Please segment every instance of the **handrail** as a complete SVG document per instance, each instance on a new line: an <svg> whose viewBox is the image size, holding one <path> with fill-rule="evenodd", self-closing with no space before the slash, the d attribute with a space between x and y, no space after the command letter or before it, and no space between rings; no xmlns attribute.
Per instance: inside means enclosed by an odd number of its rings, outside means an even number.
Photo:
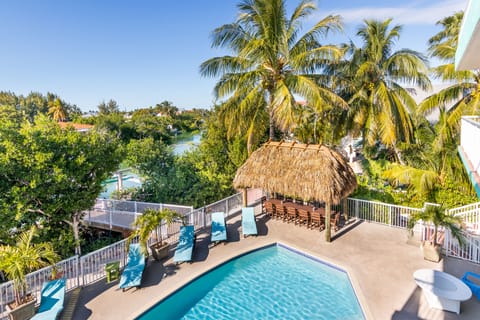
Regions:
<svg viewBox="0 0 480 320"><path fill-rule="evenodd" d="M67 279L67 290L71 290L79 286L88 285L106 277L104 265L113 260L119 261L122 267L126 262L125 239L80 257L75 256L57 263ZM414 208L373 201L352 198L348 198L345 210L350 216L354 216L360 219L399 228L406 228L409 214L413 212L421 211L421 208ZM235 214L241 210L242 202L242 194L238 193L198 209L193 209L185 215L189 224L193 224L197 228L205 228L209 226L211 221L206 209L224 210L227 216ZM443 249L447 255L471 261L480 264L480 238L468 234L466 247L460 247L447 231ZM30 288L35 295L39 296L42 284L51 274L52 267L47 267L31 273L26 276ZM13 299L13 281L0 284L0 320L7 316L5 308L6 303ZM178 241L178 233L181 223L173 223L168 227L164 224L158 228L166 237L166 241L172 244ZM418 223L417 228L421 234L421 241L432 232L432 225ZM480 204L480 203L460 207L455 209L460 209ZM254 199L248 203L258 203L258 199Z"/></svg>
<svg viewBox="0 0 480 320"><path fill-rule="evenodd" d="M476 203L470 204L459 207L458 207L451 209L448 210L449 212L457 215L456 212L459 212L458 215L472 211L477 210L479 210L479 215L480 213L480 202L478 202Z"/></svg>

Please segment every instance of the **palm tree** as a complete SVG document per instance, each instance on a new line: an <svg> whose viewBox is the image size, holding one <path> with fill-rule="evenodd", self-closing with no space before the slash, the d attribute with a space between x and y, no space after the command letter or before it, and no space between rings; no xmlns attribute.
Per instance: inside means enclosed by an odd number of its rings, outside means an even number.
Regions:
<svg viewBox="0 0 480 320"><path fill-rule="evenodd" d="M153 256L157 260L161 259L155 249L164 246L162 235L159 229L164 222L167 226L173 223L175 220L183 218L183 216L173 210L166 208L162 209L158 209L147 208L134 222L131 226L135 229L128 238L127 244L129 245L133 239L138 238L142 252L146 255L148 255L147 245L151 235L154 231L156 241L158 241L151 246Z"/></svg>
<svg viewBox="0 0 480 320"><path fill-rule="evenodd" d="M341 30L339 16L328 16L318 22L304 34L300 36L301 21L311 15L317 7L313 2L304 0L294 10L291 16L287 18L285 0L243 0L238 5L240 13L236 22L224 25L214 30L212 46L230 49L233 55L212 58L201 64L200 71L203 76L215 77L221 76L214 89L216 97L220 99L226 98L221 114L230 130L229 136L241 134L246 136L249 149L259 138L268 121L270 139L274 140L276 127L283 131L290 130L295 127L294 109L296 105L296 97L302 97L312 107L319 111L325 110L325 106L346 106L345 102L330 90L319 85L315 75L328 62L340 58L341 52L336 46L322 45L319 39L332 31Z"/></svg>
<svg viewBox="0 0 480 320"><path fill-rule="evenodd" d="M55 252L51 244L46 242L35 244L32 242L37 230L35 225L28 230L19 235L18 241L15 246L3 245L0 246L0 269L6 274L8 279L14 281L14 295L17 306L25 302L27 290L26 274L40 268L53 264L60 259Z"/></svg>
<svg viewBox="0 0 480 320"><path fill-rule="evenodd" d="M450 86L426 98L419 106L419 112L422 114L428 114L437 109L445 115L445 126L444 135L439 136L439 140L445 140L458 139L460 123L460 119L462 115L480 115L480 70L464 71L455 71L454 61L458 42L458 37L464 12L458 12L453 15L445 18L437 22L437 25L442 26L442 30L429 39L430 48L429 46L430 55L441 60L445 63L432 69L433 76L443 81L450 82Z"/></svg>
<svg viewBox="0 0 480 320"><path fill-rule="evenodd" d="M355 135L362 134L365 142L363 146L372 145L379 141L394 150L399 162L403 163L398 147L402 142L409 143L413 141L414 127L411 116L416 108L416 104L411 94L412 90L406 89L404 85L415 85L425 90L431 87L427 74L426 59L420 53L405 48L394 52L394 45L400 36L401 26L397 25L390 27L391 19L383 21L365 20L363 26L359 28L357 35L361 38L363 43L362 47L356 47L353 43L346 45L347 55L350 59L339 64L335 70L337 81L337 85L349 103L350 108L347 112L348 129Z"/></svg>
<svg viewBox="0 0 480 320"><path fill-rule="evenodd" d="M60 99L61 98L56 98L56 99L49 101L48 104L49 105L48 114L52 115L53 119L58 122L59 121L64 121L67 117L67 113L63 103Z"/></svg>
<svg viewBox="0 0 480 320"><path fill-rule="evenodd" d="M438 227L440 226L450 230L454 238L456 238L462 246L464 243L464 239L461 227L460 229L462 221L460 217L454 216L447 213L446 209L442 206L432 205L428 205L424 210L415 212L416 213L411 214L408 223L408 229L412 231L416 223L420 220L424 222L429 222L434 225L433 246L436 247L438 243L437 242Z"/></svg>

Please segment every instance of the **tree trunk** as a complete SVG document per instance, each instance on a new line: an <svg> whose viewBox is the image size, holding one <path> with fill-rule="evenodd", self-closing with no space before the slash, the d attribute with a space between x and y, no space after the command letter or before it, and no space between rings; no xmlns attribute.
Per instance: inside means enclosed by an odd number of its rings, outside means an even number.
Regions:
<svg viewBox="0 0 480 320"><path fill-rule="evenodd" d="M72 225L75 243L75 254L79 256L81 255L80 237L79 234L79 222L80 224L79 215L74 213L72 221Z"/></svg>
<svg viewBox="0 0 480 320"><path fill-rule="evenodd" d="M269 91L269 101L268 105L269 111L269 139L273 141L274 139L275 134L274 127L274 118L273 103L274 97L273 93Z"/></svg>
<svg viewBox="0 0 480 320"><path fill-rule="evenodd" d="M405 165L405 164L402 158L401 153L398 149L395 142L394 144L393 142L393 148L395 153L398 160L401 165Z"/></svg>
<svg viewBox="0 0 480 320"><path fill-rule="evenodd" d="M330 202L326 202L325 207L325 239L327 242L331 242L331 222L330 224L331 213Z"/></svg>

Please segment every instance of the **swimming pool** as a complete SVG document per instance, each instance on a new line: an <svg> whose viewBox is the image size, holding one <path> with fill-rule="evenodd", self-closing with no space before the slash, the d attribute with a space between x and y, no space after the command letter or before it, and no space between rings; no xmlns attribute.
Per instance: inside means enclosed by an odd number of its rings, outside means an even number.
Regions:
<svg viewBox="0 0 480 320"><path fill-rule="evenodd" d="M298 253L282 245L278 244L261 249L234 259L216 268L191 282L145 312L136 320L161 319L365 319L363 313L346 272L340 269Z"/></svg>

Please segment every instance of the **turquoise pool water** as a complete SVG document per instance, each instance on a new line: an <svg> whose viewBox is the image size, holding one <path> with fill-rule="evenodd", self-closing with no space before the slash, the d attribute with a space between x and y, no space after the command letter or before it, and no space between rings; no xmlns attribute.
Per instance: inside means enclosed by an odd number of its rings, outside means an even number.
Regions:
<svg viewBox="0 0 480 320"><path fill-rule="evenodd" d="M346 272L295 252L280 245L275 245L248 254L227 262L193 281L148 310L137 319L141 320L154 319L365 319Z"/></svg>

